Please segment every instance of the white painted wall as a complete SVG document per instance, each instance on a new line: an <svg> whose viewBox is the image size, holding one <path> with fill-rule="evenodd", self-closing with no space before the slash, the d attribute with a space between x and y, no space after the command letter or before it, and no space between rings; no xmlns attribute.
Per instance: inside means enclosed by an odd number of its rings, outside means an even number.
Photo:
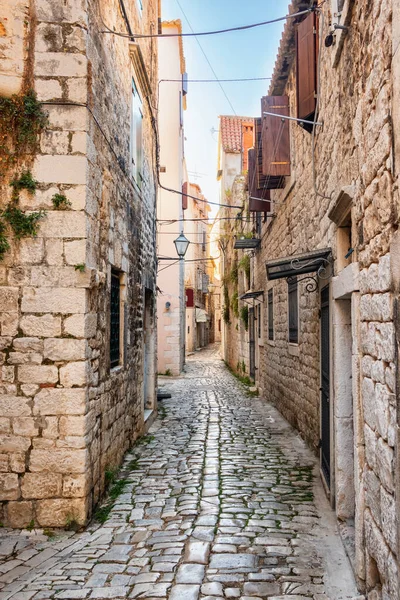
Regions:
<svg viewBox="0 0 400 600"><path fill-rule="evenodd" d="M164 373L169 370L173 374L179 374L183 368L184 354L184 266L183 261L167 268L173 261L160 260L157 284L160 290L157 300L158 326L158 373ZM159 87L159 114L160 166L166 168L166 173L160 173L160 181L163 186L176 190L181 190L183 182L183 129L181 125L180 98L182 91L182 83L160 82ZM159 38L159 79L182 79L179 38ZM160 189L157 206L157 216L159 220L183 219L182 196ZM176 250L173 242L182 223L178 223L158 225L157 255L177 258ZM167 27L168 33L178 33L178 27Z"/></svg>

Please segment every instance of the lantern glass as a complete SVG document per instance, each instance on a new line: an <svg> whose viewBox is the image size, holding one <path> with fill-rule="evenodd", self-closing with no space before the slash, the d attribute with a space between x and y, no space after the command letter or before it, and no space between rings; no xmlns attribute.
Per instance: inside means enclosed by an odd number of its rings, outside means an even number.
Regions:
<svg viewBox="0 0 400 600"><path fill-rule="evenodd" d="M187 251L190 242L189 241L184 235L182 232L177 239L174 242L176 249L179 258L183 258L185 255Z"/></svg>

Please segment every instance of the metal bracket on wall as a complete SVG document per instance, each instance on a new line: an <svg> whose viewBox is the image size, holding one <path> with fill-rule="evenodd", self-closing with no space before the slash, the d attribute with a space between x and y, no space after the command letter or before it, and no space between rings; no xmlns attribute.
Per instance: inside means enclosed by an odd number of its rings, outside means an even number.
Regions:
<svg viewBox="0 0 400 600"><path fill-rule="evenodd" d="M317 260L311 260L306 263L296 258L291 261L291 266L294 270L298 269L302 269L306 266L311 266L318 262L319 266L315 275L308 275L298 280L295 275L287 278L288 283L293 282L297 279L297 283L305 281L310 281L305 285L306 292L311 293L317 291L319 286L319 280L328 280L332 275L332 254L327 258L320 258Z"/></svg>

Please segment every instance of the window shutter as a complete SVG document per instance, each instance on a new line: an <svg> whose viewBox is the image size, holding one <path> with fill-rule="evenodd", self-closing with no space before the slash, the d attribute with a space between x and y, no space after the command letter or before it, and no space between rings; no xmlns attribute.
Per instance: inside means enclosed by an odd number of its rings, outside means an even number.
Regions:
<svg viewBox="0 0 400 600"><path fill-rule="evenodd" d="M182 209L185 210L188 208L188 199L187 195L188 191L188 184L186 181L182 186Z"/></svg>
<svg viewBox="0 0 400 600"><path fill-rule="evenodd" d="M270 112L279 115L289 116L289 101L288 96L266 96L261 99L262 119L262 170L264 176L290 176L290 148L289 121L268 115L264 115L264 112Z"/></svg>
<svg viewBox="0 0 400 600"><path fill-rule="evenodd" d="M189 308L193 308L194 306L194 290L191 288L186 288L186 307Z"/></svg>
<svg viewBox="0 0 400 600"><path fill-rule="evenodd" d="M318 46L317 23L317 17L316 12L311 12L298 26L296 36L296 55L297 77L297 114L298 118L311 120L316 107L317 75L317 60Z"/></svg>
<svg viewBox="0 0 400 600"><path fill-rule="evenodd" d="M248 156L248 179L249 201L249 208L250 212L270 212L271 208L270 199L270 193L269 189L263 188L258 188L258 178L259 180L258 166L256 163L256 149L249 149Z"/></svg>

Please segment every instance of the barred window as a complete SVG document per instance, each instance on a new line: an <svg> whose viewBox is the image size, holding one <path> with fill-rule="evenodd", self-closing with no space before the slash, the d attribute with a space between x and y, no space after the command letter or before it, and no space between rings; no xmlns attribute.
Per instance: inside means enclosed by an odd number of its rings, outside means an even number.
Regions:
<svg viewBox="0 0 400 600"><path fill-rule="evenodd" d="M297 277L292 277L288 279L288 314L289 336L289 342L297 344L298 342L298 320L299 322L298 313L298 286Z"/></svg>
<svg viewBox="0 0 400 600"><path fill-rule="evenodd" d="M273 308L273 289L268 290L268 337L269 341L274 339L274 335Z"/></svg>
<svg viewBox="0 0 400 600"><path fill-rule="evenodd" d="M120 275L118 271L112 268L111 277L111 287L110 310L110 364L111 368L119 365L120 361L120 325L121 321L120 312Z"/></svg>

